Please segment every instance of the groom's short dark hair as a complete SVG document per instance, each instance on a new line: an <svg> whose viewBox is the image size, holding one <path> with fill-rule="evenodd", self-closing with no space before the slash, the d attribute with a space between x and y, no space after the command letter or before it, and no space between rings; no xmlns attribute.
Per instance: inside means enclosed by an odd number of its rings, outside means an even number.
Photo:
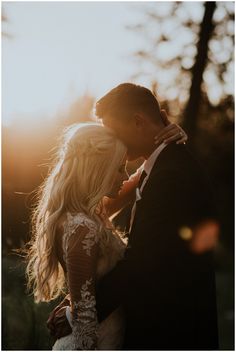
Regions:
<svg viewBox="0 0 236 352"><path fill-rule="evenodd" d="M97 101L95 113L99 118L103 118L108 114L115 118L125 118L129 116L133 113L142 112L146 113L151 118L156 122L160 121L161 117L160 110L160 105L157 99L153 93L149 89L142 86L131 83L123 83L114 88L105 95L99 100Z"/></svg>

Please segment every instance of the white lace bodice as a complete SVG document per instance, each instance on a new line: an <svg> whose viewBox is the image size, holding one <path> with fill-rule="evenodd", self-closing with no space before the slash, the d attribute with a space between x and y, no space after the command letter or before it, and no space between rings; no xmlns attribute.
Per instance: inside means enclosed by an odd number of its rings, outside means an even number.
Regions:
<svg viewBox="0 0 236 352"><path fill-rule="evenodd" d="M75 215L68 213L63 225L63 235L62 240L63 254L66 270L66 279L70 296L72 316L72 334L70 337L70 350L89 350L97 348L99 327L97 318L96 305L96 296L95 291L96 281L114 267L118 260L122 258L126 246L119 236L111 231L109 235L104 239L104 234L100 224L83 213L79 213Z"/></svg>

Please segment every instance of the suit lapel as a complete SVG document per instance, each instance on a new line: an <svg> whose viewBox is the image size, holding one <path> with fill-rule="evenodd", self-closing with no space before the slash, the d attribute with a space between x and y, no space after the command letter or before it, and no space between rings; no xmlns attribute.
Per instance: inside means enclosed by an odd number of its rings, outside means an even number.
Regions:
<svg viewBox="0 0 236 352"><path fill-rule="evenodd" d="M152 179L154 175L157 176L166 165L166 163L168 163L172 160L171 156L173 149L177 148L175 143L172 143L167 146L163 150L157 158L154 164L150 174L146 183L142 191L142 198L144 197L148 190ZM139 202L143 201L142 200L141 198Z"/></svg>
<svg viewBox="0 0 236 352"><path fill-rule="evenodd" d="M171 143L163 150L157 158L152 169L148 179L142 191L141 198L140 200L136 201L136 208L135 215L133 220L132 229L130 233L130 238L134 238L132 237L135 236L136 228L136 223L137 217L142 218L144 213L144 217L145 215L145 211L150 193L152 192L153 183L155 179L155 184L157 184L158 180L158 175L163 171L161 170L165 169L168 164L171 163L175 162L175 152L181 149L186 147L182 145L176 145L176 143ZM174 155L174 160L173 158Z"/></svg>
<svg viewBox="0 0 236 352"><path fill-rule="evenodd" d="M175 147L176 145L172 143L167 146L166 147L160 154L157 158L154 164L148 179L142 191L142 193L140 199L136 201L136 208L134 217L132 227L130 234L130 238L133 238L135 230L135 225L137 217L138 215L138 217L142 216L143 212L142 213L142 208L145 209L145 204L147 200L149 192L151 191L152 185L152 180L153 178L157 178L162 169L171 158L170 156L172 152L173 146Z"/></svg>

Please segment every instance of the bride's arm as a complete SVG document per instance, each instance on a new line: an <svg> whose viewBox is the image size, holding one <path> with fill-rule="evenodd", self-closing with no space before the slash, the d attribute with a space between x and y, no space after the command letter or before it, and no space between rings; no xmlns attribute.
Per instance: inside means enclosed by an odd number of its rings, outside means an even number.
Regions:
<svg viewBox="0 0 236 352"><path fill-rule="evenodd" d="M71 304L71 323L72 327L71 346L70 350L94 350L97 346L97 330L98 326L96 306L96 297L95 292L98 245L97 234L95 230L84 225L80 225L69 237L65 245L66 251L65 259L67 272L68 289L69 289Z"/></svg>

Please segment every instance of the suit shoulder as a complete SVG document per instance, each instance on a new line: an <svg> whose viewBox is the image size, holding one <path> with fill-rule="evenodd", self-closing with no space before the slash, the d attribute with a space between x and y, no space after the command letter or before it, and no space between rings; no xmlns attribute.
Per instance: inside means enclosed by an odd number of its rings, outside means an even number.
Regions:
<svg viewBox="0 0 236 352"><path fill-rule="evenodd" d="M188 169L190 170L194 168L196 170L201 170L202 167L197 159L189 149L188 147L184 145L179 145L173 144L168 148L167 146L165 155L163 150L163 160L160 159L160 166L167 167L165 168L175 169L179 171L183 169Z"/></svg>

